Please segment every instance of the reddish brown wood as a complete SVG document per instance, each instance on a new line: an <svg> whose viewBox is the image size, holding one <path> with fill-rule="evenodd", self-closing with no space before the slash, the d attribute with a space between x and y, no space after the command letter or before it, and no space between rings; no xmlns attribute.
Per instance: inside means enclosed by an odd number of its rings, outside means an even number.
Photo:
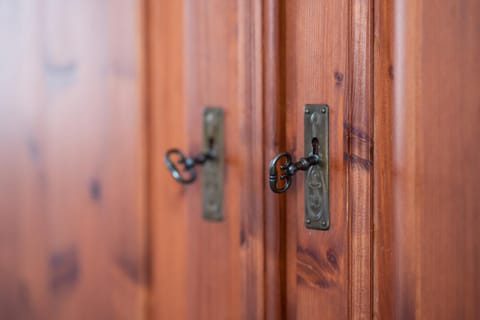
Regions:
<svg viewBox="0 0 480 320"><path fill-rule="evenodd" d="M392 166L392 148L393 112L392 108L394 71L393 70L393 2L388 0L376 0L375 5L374 69L374 139L375 143L374 162L374 227L373 300L374 315L375 319L394 319L394 303L393 284L394 264L392 247L394 222L392 212L392 201L393 197L391 185L393 173Z"/></svg>
<svg viewBox="0 0 480 320"><path fill-rule="evenodd" d="M188 302L187 317L191 319L221 319L230 318L235 319L240 317L240 251L240 193L243 187L237 181L247 182L239 175L239 168L245 164L244 146L238 139L243 137L246 141L252 132L239 131L241 109L238 98L238 37L237 31L238 23L237 8L234 2L216 1L193 1L185 1L185 66L186 70L185 93L185 108L188 113L185 118L187 128L186 137L189 152L199 152L201 144L201 117L204 107L208 105L216 105L225 107L225 154L226 163L225 186L224 221L220 223L206 221L201 216L201 191L200 184L189 185L185 198L188 215L187 243L188 263L187 276L188 292L186 297Z"/></svg>
<svg viewBox="0 0 480 320"><path fill-rule="evenodd" d="M226 199L227 206L233 197L239 197L240 233L240 319L265 319L265 313L265 232L265 182L261 177L266 177L265 156L265 138L263 125L268 114L263 104L265 98L263 64L263 40L262 27L263 19L262 2L254 0L238 1L238 43L239 51L238 71L239 75L238 92L238 132L244 137L237 142L233 141L238 148L240 162L237 175L238 194L232 193Z"/></svg>
<svg viewBox="0 0 480 320"><path fill-rule="evenodd" d="M330 208L332 214L331 227L328 232L312 231L305 228L303 218L303 175L296 175L294 184L287 193L287 278L288 319L306 319L316 314L326 319L346 318L348 313L348 225L345 204L343 146L345 78L347 55L348 21L348 7L346 1L323 3L312 1L291 1L286 4L286 44L286 92L287 112L288 116L286 141L288 151L298 157L303 154L303 105L307 103L328 103L330 107ZM335 77L335 71L342 80L338 83ZM327 28L334 24L337 28Z"/></svg>
<svg viewBox="0 0 480 320"><path fill-rule="evenodd" d="M148 40L154 49L149 59L155 68L151 78L150 90L155 99L152 103L152 147L155 151L151 163L152 170L155 174L152 181L153 191L151 195L154 240L152 248L154 259L152 265L153 284L152 317L158 319L262 319L264 315L264 182L265 170L263 145L262 35L262 5L255 1L230 2L193 0L173 5L163 1L159 4L151 0L150 23L153 27ZM200 152L203 108L208 105L221 106L225 108L225 157L224 222L204 221L201 210L201 186L199 182L180 188L168 174L162 160L163 154L170 147L181 147L189 153Z"/></svg>
<svg viewBox="0 0 480 320"><path fill-rule="evenodd" d="M480 273L478 202L480 149L476 148L479 114L480 46L478 35L480 5L473 0L460 1L447 5L437 0L406 1L362 0L318 1L308 0L220 1L146 1L147 8L135 1L70 4L7 2L0 9L0 41L9 45L0 58L0 192L0 313L13 319L104 319L280 319L284 318L479 319ZM286 195L273 195L266 184L266 164L275 153L286 149L298 157L303 153L303 104L326 103L330 104L331 228L328 232L307 230L303 225L303 182L300 174ZM180 147L191 153L199 152L202 109L206 105L225 106L226 149L225 222L215 223L202 220L200 184L179 187L169 176L161 161L166 148ZM149 306L145 311L146 271L151 279Z"/></svg>
<svg viewBox="0 0 480 320"><path fill-rule="evenodd" d="M480 40L478 36L480 12L479 1L460 1L448 4L432 0L416 1L396 1L393 9L394 19L393 36L394 66L387 74L384 65L388 58L387 52L379 53L377 63L380 78L393 78L393 89L388 88L389 82L385 82L383 103L377 103L376 138L378 146L382 145L384 149L376 149L376 159L387 157L375 176L380 185L376 188L378 233L375 241L377 273L383 272L377 279L376 309L379 319L479 319L480 277L478 266L480 262L480 241L477 235L480 225L478 214L480 207L476 195L480 189L478 165L480 161L480 152L477 141L480 131L477 123L480 118L480 93L477 85L480 79ZM389 33L389 19L381 19L382 29ZM384 6L386 16L391 7ZM383 117L387 123L380 122Z"/></svg>
<svg viewBox="0 0 480 320"><path fill-rule="evenodd" d="M144 315L145 287L144 263L145 251L144 163L142 81L141 55L142 49L139 19L142 8L138 1L104 1L58 2L45 1L3 1L0 7L0 42L3 46L0 58L0 314L2 319L142 319Z"/></svg>
<svg viewBox="0 0 480 320"><path fill-rule="evenodd" d="M288 120L286 141L289 151L299 157L303 151L303 106L307 103L326 103L330 105L330 197L331 229L326 232L309 230L304 227L303 216L303 177L299 174L287 197L287 276L288 318L308 319L317 314L324 319L364 318L371 317L371 239L372 221L371 217L372 141L372 66L371 62L372 42L373 4L369 1L289 1L286 5L286 100Z"/></svg>
<svg viewBox="0 0 480 320"><path fill-rule="evenodd" d="M374 1L351 1L350 6L350 34L348 42L349 48L347 81L349 88L347 92L347 102L345 106L345 148L347 152L347 176L345 180L347 191L347 209L350 222L349 258L350 269L349 280L350 284L349 319L363 319L372 318L372 287L373 267L372 263L373 247L372 241L373 237L373 156L373 41Z"/></svg>
<svg viewBox="0 0 480 320"><path fill-rule="evenodd" d="M168 148L177 147L186 150L186 137L184 97L184 72L183 1L147 1L146 18L147 56L148 74L147 78L149 121L149 157L148 161L150 174L149 185L149 200L150 214L149 239L151 291L149 309L150 319L185 319L188 311L187 288L187 275L188 270L186 245L187 246L188 223L185 199L188 194L190 186L184 187L174 182L164 165L163 158L165 152Z"/></svg>
<svg viewBox="0 0 480 320"><path fill-rule="evenodd" d="M284 35L285 7L283 1L273 0L264 0L263 5L263 61L262 59L264 78L263 88L264 112L264 145L265 153L263 166L266 167L270 160L281 150L286 150L286 134L285 125L286 121L285 98L285 39ZM265 219L265 319L281 319L285 317L287 308L286 291L286 195L273 194L267 183L264 183Z"/></svg>

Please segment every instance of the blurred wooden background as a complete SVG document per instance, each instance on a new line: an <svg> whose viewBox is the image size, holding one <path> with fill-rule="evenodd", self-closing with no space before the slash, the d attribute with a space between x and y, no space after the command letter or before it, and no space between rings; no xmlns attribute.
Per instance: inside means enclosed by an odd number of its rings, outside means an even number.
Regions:
<svg viewBox="0 0 480 320"><path fill-rule="evenodd" d="M1 0L0 5L0 224L0 319L142 319L145 312L146 270L145 206L144 115L142 88L143 77L141 65L143 54L141 10L141 0L92 0L72 1L50 0L35 1L21 0Z"/></svg>

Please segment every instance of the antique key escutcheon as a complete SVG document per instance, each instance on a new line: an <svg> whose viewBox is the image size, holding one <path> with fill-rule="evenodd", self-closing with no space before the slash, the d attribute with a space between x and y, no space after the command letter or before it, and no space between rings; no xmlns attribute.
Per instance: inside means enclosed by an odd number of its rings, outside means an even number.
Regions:
<svg viewBox="0 0 480 320"><path fill-rule="evenodd" d="M224 168L223 141L223 120L224 118L223 109L218 107L207 107L203 114L203 152L195 156L191 157L185 156L183 152L178 149L174 148L167 151L164 158L165 164L170 173L175 180L183 184L189 184L195 181L197 177L195 167L199 165L203 165L202 188L202 209L204 219L220 221L223 220L223 172Z"/></svg>
<svg viewBox="0 0 480 320"><path fill-rule="evenodd" d="M306 104L304 111L304 156L294 163L292 154L285 152L277 154L270 162L269 169L269 184L272 191L276 193L281 193L287 191L290 187L292 183L292 178L299 170L305 172L304 185L304 222L306 227L311 229L328 230L330 226L329 207L329 179L328 144L328 131L329 107L325 104Z"/></svg>

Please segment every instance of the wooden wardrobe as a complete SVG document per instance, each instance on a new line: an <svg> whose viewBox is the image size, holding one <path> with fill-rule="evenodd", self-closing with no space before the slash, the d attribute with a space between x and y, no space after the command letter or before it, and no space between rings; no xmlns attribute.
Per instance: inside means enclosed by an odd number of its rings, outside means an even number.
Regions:
<svg viewBox="0 0 480 320"><path fill-rule="evenodd" d="M476 0L199 0L0 0L0 320L49 320L260 319L480 319L480 2ZM328 204L329 222L326 230L311 229L305 215L305 173L297 171L286 193L274 193L269 186L269 163L275 155L287 151L295 161L305 156L305 120L311 104L328 107L328 159ZM205 180L211 169L199 163L195 168L199 178L186 185L173 179L164 159L166 151L174 147L190 157L205 152L205 109L215 106L223 111L220 177L218 191L222 219L204 218Z"/></svg>

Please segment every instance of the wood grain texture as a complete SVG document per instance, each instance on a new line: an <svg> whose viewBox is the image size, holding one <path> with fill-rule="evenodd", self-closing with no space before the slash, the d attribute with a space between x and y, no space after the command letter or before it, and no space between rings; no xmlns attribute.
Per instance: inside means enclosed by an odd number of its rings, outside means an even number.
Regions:
<svg viewBox="0 0 480 320"><path fill-rule="evenodd" d="M286 140L287 150L299 158L303 153L303 106L307 103L328 103L330 107L330 199L331 229L327 232L309 230L304 227L303 184L303 175L297 175L287 197L287 311L289 319L307 319L314 315L320 315L325 319L344 319L348 317L348 255L348 225L345 196L344 127L345 80L348 40L348 1L321 2L299 0L286 3L285 42L289 44L286 48L286 102L288 119ZM336 71L339 76L335 77Z"/></svg>
<svg viewBox="0 0 480 320"><path fill-rule="evenodd" d="M372 189L372 149L373 145L372 106L372 48L373 4L369 1L303 1L286 2L286 77L287 133L286 138L288 151L299 157L303 152L303 106L308 103L327 103L330 107L330 200L331 228L326 232L310 230L304 227L303 176L298 175L287 197L287 283L288 318L309 319L315 314L325 319L370 318L372 314L371 289Z"/></svg>
<svg viewBox="0 0 480 320"><path fill-rule="evenodd" d="M256 1L198 1L189 0L173 4L169 1L150 1L150 23L154 27L148 37L150 45L154 50L148 58L154 68L149 87L154 99L151 104L152 112L152 147L155 151L150 165L154 174L152 182L153 190L151 194L153 228L152 263L151 270L153 278L151 313L153 319L262 319L264 315L264 232L263 203L265 170L263 145L262 34L262 5ZM201 216L201 182L181 187L168 175L162 161L163 153L170 147L180 147L191 155L201 151L202 114L205 106L223 106L225 111L225 161L224 222L206 221Z"/></svg>
<svg viewBox="0 0 480 320"><path fill-rule="evenodd" d="M392 103L377 104L376 109L392 119L392 137L375 135L386 150L376 149L380 158L384 151L392 156L392 163L381 166L386 173L378 172L376 180L383 184L376 189L380 207L376 214L382 236L375 239L376 251L381 255L387 248L386 256L377 256L376 266L385 273L378 281L377 309L379 319L478 319L480 315L478 303L480 299L480 241L477 235L480 224L478 217L480 207L476 196L480 188L478 164L480 160L477 138L480 132L478 125L480 117L480 95L478 88L480 77L480 42L479 33L480 4L476 1L461 1L448 3L432 0L416 1L396 1L393 8L394 19L393 32L394 64L391 74L393 80ZM377 121L380 132L386 132L381 123ZM390 290L393 296L382 294ZM388 88L383 94L390 94ZM383 218L380 214L390 215Z"/></svg>
<svg viewBox="0 0 480 320"><path fill-rule="evenodd" d="M265 138L264 125L269 110L263 104L265 100L265 84L263 58L263 49L264 37L263 30L264 8L261 1L250 0L246 1L238 1L238 17L239 21L238 32L239 59L238 64L239 75L238 92L238 110L237 130L243 138L233 144L239 147L240 165L237 170L238 195L232 192L226 200L227 205L232 197L239 196L240 204L239 209L240 225L240 319L265 319L266 282L265 265L265 232L266 228L265 217L265 182L263 178L268 174L265 165L265 147L270 145Z"/></svg>
<svg viewBox="0 0 480 320"><path fill-rule="evenodd" d="M44 1L1 1L0 7L0 132L0 312L2 319L141 319L144 315L145 287L144 260L145 233L143 116L141 43L139 17L143 8L139 2L130 0L65 2Z"/></svg>
<svg viewBox="0 0 480 320"><path fill-rule="evenodd" d="M262 62L263 66L264 118L264 147L265 151L264 162L264 168L274 156L281 150L286 150L286 135L285 72L285 38L284 34L285 6L283 1L275 0L264 0L263 5L263 58ZM287 309L286 270L286 194L275 194L270 190L269 185L264 183L265 223L265 318L274 320L285 318Z"/></svg>
<svg viewBox="0 0 480 320"><path fill-rule="evenodd" d="M186 319L188 309L187 290L187 241L188 223L185 199L191 191L189 186L183 186L174 182L164 165L163 157L166 150L173 147L177 147L186 150L187 131L185 123L184 88L184 70L183 1L147 1L146 19L147 87L149 123L149 152L148 165L150 174L149 187L149 239L151 293L149 301L149 319ZM200 123L194 127L200 128Z"/></svg>
<svg viewBox="0 0 480 320"><path fill-rule="evenodd" d="M248 137L247 133L238 131L239 112L238 99L238 47L237 28L238 20L236 3L221 1L185 1L185 66L186 74L185 91L186 125L189 129L186 136L189 153L199 152L201 144L201 115L206 104L225 107L225 158L226 166L224 192L224 221L217 223L204 220L201 216L201 191L200 184L190 185L186 198L188 226L187 239L188 264L189 268L187 274L188 292L186 297L188 301L187 315L188 319L238 319L240 315L240 259L239 255L240 243L240 199L241 185L237 183L240 179L238 169L244 162L240 151L244 146L235 138Z"/></svg>
<svg viewBox="0 0 480 320"><path fill-rule="evenodd" d="M373 1L350 1L350 29L347 79L348 87L347 96L349 100L345 105L345 144L347 167L347 175L345 181L347 192L347 204L350 228L349 252L350 256L350 273L349 277L350 285L350 308L349 319L372 319L372 287L373 267L372 263L373 248L373 169L373 114L373 45L374 5Z"/></svg>
<svg viewBox="0 0 480 320"><path fill-rule="evenodd" d="M393 172L392 168L393 118L392 110L394 73L393 68L393 48L394 44L393 31L393 2L389 0L375 0L374 61L374 139L375 143L374 156L374 219L373 286L373 310L375 319L394 319L394 295L392 291L394 267L393 250L393 230L395 226L392 211L393 191L391 187Z"/></svg>

